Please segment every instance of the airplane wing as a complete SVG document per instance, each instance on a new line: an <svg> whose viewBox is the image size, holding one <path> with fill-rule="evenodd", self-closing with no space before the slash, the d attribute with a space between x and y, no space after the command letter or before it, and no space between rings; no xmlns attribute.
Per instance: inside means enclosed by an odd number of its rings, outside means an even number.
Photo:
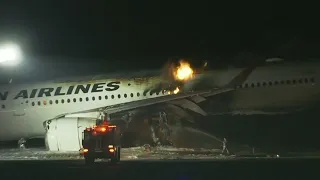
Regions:
<svg viewBox="0 0 320 180"><path fill-rule="evenodd" d="M191 92L185 93L181 93L170 95L153 98L136 101L125 103L120 104L113 106L102 107L97 109L91 109L86 111L76 112L66 114L62 114L54 118L64 117L63 116L81 113L86 113L98 111L103 111L109 114L119 113L120 112L132 110L148 106L164 103L169 103L183 105L188 98L192 100L195 104L196 103L203 101L204 97L212 96L231 91L235 90L232 88L220 88L222 89L217 89L205 91ZM187 107L183 107L187 109L189 108ZM193 109L191 110L195 111L197 110Z"/></svg>
<svg viewBox="0 0 320 180"><path fill-rule="evenodd" d="M202 96L206 96L206 97L215 95L227 92L234 90L235 89L228 88L226 89L219 89L208 91L195 92L185 93L178 94L165 96L137 101L121 104L118 105L113 107L106 107L105 111L110 114L131 110L156 104L170 102L168 103L173 103L188 98L201 98Z"/></svg>

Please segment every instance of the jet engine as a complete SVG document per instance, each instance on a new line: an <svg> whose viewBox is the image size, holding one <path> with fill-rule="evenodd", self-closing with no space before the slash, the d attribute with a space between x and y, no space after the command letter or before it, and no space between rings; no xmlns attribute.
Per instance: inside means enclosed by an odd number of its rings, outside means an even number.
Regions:
<svg viewBox="0 0 320 180"><path fill-rule="evenodd" d="M97 117L91 116L93 117L81 117L81 115L74 114L73 116L69 117L67 116L50 120L44 122L44 126L46 130L45 139L46 148L51 151L76 151L80 150L81 146L82 137L82 133L86 127L92 127L96 122ZM97 114L100 112L97 112L93 114Z"/></svg>

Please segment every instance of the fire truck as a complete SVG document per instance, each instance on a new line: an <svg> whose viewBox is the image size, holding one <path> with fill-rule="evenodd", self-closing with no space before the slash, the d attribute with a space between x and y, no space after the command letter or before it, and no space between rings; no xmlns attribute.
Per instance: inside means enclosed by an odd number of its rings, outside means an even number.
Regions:
<svg viewBox="0 0 320 180"><path fill-rule="evenodd" d="M95 161L95 159L111 159L111 163L116 163L120 161L120 153L121 149L120 138L120 132L115 125L109 125L107 121L103 121L103 123L92 127L86 128L83 132L82 142L82 146L83 148L81 153L84 157L85 161L85 164L93 164Z"/></svg>

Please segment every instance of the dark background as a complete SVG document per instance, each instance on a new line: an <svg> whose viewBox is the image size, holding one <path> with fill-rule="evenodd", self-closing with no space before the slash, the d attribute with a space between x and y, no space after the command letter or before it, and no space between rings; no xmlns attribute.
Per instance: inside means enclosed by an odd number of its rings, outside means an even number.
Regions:
<svg viewBox="0 0 320 180"><path fill-rule="evenodd" d="M24 63L18 68L10 68L11 75L17 74L26 80L37 78L51 78L64 75L105 73L111 71L153 69L158 69L170 58L188 58L196 67L204 61L209 61L209 66L213 67L231 65L247 65L253 62L262 61L269 57L281 57L289 61L299 60L303 61L314 60L319 57L319 35L318 16L313 4L298 4L275 1L259 1L259 3L240 1L217 2L209 1L163 1L159 2L147 1L107 1L103 0L87 1L53 1L17 0L15 1L1 1L0 8L0 40L16 42L21 45L25 55ZM21 69L28 73L21 75Z"/></svg>
<svg viewBox="0 0 320 180"><path fill-rule="evenodd" d="M262 61L271 57L280 57L288 61L318 61L320 44L319 37L319 16L314 4L272 1L247 2L241 1L167 1L108 1L104 0L86 1L58 1L13 0L0 2L0 41L12 41L20 44L24 52L24 61L17 67L1 67L0 78L5 81L12 76L18 81L42 80L56 77L104 73L122 71L137 71L147 69L159 69L170 59L186 58L195 66L199 66L207 60L210 68L233 65L238 66L245 66ZM220 126L223 134L228 133L235 137L246 132L245 127L251 130L248 137L254 137L260 131L255 128L265 129L271 141L285 132L289 132L288 127L290 123L278 121L281 125L273 126L267 121L263 122L268 125L269 129L262 123L257 123L253 117L250 125L238 124L232 120ZM295 121L289 131L293 134L297 131L300 121ZM282 144L288 140L283 139L277 144ZM265 133L260 133L260 137L266 137ZM311 137L315 135L306 135L306 140ZM231 133L233 127L240 127ZM305 129L300 131L310 132L308 128ZM256 141L261 143L261 139Z"/></svg>

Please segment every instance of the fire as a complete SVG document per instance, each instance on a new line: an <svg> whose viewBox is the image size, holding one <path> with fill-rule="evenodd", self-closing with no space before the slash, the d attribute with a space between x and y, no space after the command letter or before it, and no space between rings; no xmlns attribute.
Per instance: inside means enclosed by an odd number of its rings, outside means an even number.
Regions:
<svg viewBox="0 0 320 180"><path fill-rule="evenodd" d="M180 92L180 91L179 87L176 87L176 89L172 91L166 91L168 95L169 93L169 95L173 93L174 94L176 94Z"/></svg>
<svg viewBox="0 0 320 180"><path fill-rule="evenodd" d="M178 87L172 92L175 94L177 94L180 90Z"/></svg>
<svg viewBox="0 0 320 180"><path fill-rule="evenodd" d="M194 73L192 68L191 68L189 63L183 60L182 60L178 63L180 64L173 73L175 79L180 81L184 81L188 80L192 78Z"/></svg>

